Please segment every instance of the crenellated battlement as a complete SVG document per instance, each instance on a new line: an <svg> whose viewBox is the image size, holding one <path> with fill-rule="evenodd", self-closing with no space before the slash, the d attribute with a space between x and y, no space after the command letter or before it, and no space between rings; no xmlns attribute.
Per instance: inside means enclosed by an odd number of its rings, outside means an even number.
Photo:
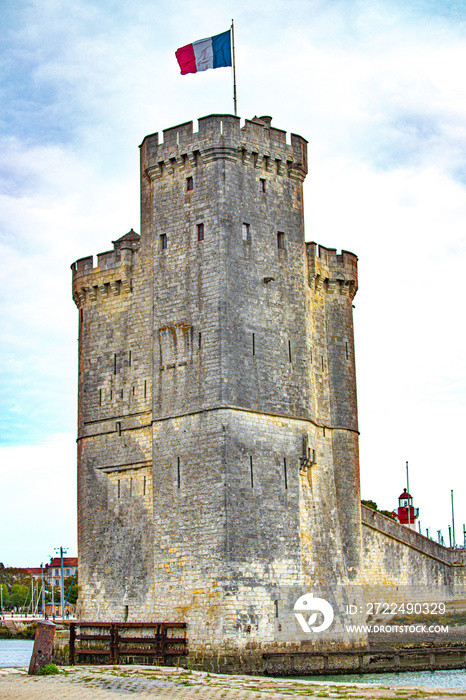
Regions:
<svg viewBox="0 0 466 700"><path fill-rule="evenodd" d="M344 250L338 255L336 249L327 248L314 242L306 243L309 279L309 286L317 292L338 293L353 300L358 288L357 256L350 252Z"/></svg>
<svg viewBox="0 0 466 700"><path fill-rule="evenodd" d="M286 144L286 132L271 126L271 117L255 117L251 120L246 120L245 125L241 128L239 118L231 115L212 115L198 119L198 132L193 132L193 121L188 122L163 130L163 142L159 143L158 133L147 136L141 144L143 171L143 175L151 181L178 172L192 171L201 163L206 164L215 160L240 161L243 165L303 181L307 173L307 141L298 135L290 134L290 144Z"/></svg>
<svg viewBox="0 0 466 700"><path fill-rule="evenodd" d="M113 250L104 252L97 255L97 268L93 264L94 260L92 256L79 259L71 265L73 276L72 282L73 298L78 308L82 308L86 303L95 302L99 299L104 300L112 296L117 296L123 293L128 294L132 292L132 278L133 256L138 251L140 236L133 229L118 240L112 242L114 246Z"/></svg>

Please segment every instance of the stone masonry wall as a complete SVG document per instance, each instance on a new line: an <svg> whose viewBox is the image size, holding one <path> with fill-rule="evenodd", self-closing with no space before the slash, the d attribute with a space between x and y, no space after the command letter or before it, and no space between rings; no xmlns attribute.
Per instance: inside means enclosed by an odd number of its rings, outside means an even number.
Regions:
<svg viewBox="0 0 466 700"><path fill-rule="evenodd" d="M114 250L98 255L96 268L91 257L80 260L73 265L73 294L79 310L79 399L78 422L78 542L80 557L80 584L79 613L81 618L104 619L110 614L117 619L146 616L147 612L147 581L152 579L152 476L151 393L152 383L151 322L147 307L150 277L145 272L147 255L140 245L139 236L133 230L114 243Z"/></svg>
<svg viewBox="0 0 466 700"><path fill-rule="evenodd" d="M307 169L306 142L293 134L289 146L284 132L271 128L267 121L247 121L242 130L236 117L216 115L199 120L199 132L193 133L191 122L165 131L161 145L156 134L144 140L141 150L143 181L142 239L153 239L154 390L153 413L154 523L159 536L154 543L156 610L189 620L191 646L202 652L233 646L245 647L251 640L249 627L260 629L260 644L289 643L301 634L290 611L305 586L319 585L327 591L346 580L335 484L330 376L328 369L328 313L323 300L321 345L327 369L319 376L322 397L317 394L312 355L314 311L304 236L302 186ZM317 265L325 268L331 281L346 264L351 277L337 288L355 291L355 257L347 256L342 264L321 256ZM346 504L360 497L354 488L344 494ZM321 530L322 519L332 524L331 532ZM228 602L229 615L225 617L223 606Z"/></svg>
<svg viewBox="0 0 466 700"><path fill-rule="evenodd" d="M356 255L344 251L338 256L336 250L306 243L309 290L308 304L311 344L310 354L312 374L315 390L317 418L324 434L328 434L333 444L333 470L337 505L335 513L341 532L345 565L349 579L356 579L360 568L361 546L358 431L355 360L352 303L358 287Z"/></svg>
<svg viewBox="0 0 466 700"><path fill-rule="evenodd" d="M246 121L244 127L232 115L213 115L200 119L197 133L189 122L145 138L141 146L141 236L132 231L114 242L113 251L80 260L73 267L73 295L79 310L78 498L80 573L79 616L93 620L187 621L190 651L199 666L227 670L263 670L263 653L323 648L352 648L366 644L364 635L347 632L344 613L316 641L303 632L292 612L295 600L309 590L344 611L353 585L387 585L392 592L397 582L409 583L409 566L420 581L450 588L461 585L460 569L430 545L363 510L362 528L359 488L358 435L352 304L357 288L357 257L304 241L302 185L307 172L306 140L272 127L268 117Z"/></svg>
<svg viewBox="0 0 466 700"><path fill-rule="evenodd" d="M368 590L372 587L379 596L382 589L388 601L406 602L406 598L413 601L441 601L464 600L466 592L466 584L464 552L446 548L415 531L369 508L362 506L363 539L363 563L361 571L360 582Z"/></svg>

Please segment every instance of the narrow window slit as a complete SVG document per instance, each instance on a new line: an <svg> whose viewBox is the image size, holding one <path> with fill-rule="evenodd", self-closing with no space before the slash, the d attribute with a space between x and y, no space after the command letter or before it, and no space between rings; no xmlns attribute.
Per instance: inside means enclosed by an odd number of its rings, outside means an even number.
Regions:
<svg viewBox="0 0 466 700"><path fill-rule="evenodd" d="M133 480L134 479L130 478L130 497L132 496L133 484Z"/></svg>
<svg viewBox="0 0 466 700"><path fill-rule="evenodd" d="M348 343L346 341L346 359L350 358L349 357L348 347Z"/></svg>
<svg viewBox="0 0 466 700"><path fill-rule="evenodd" d="M132 353L133 352L129 351L129 367L131 367L132 359Z"/></svg>
<svg viewBox="0 0 466 700"><path fill-rule="evenodd" d="M144 476L143 479L143 495L146 495L146 476Z"/></svg>
<svg viewBox="0 0 466 700"><path fill-rule="evenodd" d="M291 364L292 360L291 345L291 340L288 341L288 347L289 361Z"/></svg>
<svg viewBox="0 0 466 700"><path fill-rule="evenodd" d="M118 355L114 354L113 371L114 375L116 375L117 371L117 356Z"/></svg>
<svg viewBox="0 0 466 700"><path fill-rule="evenodd" d="M204 224L202 223L197 225L197 237L198 241L204 241Z"/></svg>
<svg viewBox="0 0 466 700"><path fill-rule="evenodd" d="M121 484L119 479L117 482L117 497L120 498L121 496Z"/></svg>
<svg viewBox="0 0 466 700"><path fill-rule="evenodd" d="M145 380L144 383L144 398L147 398L147 380Z"/></svg>
<svg viewBox="0 0 466 700"><path fill-rule="evenodd" d="M284 473L284 483L285 489L286 491L288 487L287 478L287 468L286 459L285 457L283 461Z"/></svg>
<svg viewBox="0 0 466 700"><path fill-rule="evenodd" d="M202 339L201 332L199 332L198 339L198 344L200 350L201 348L201 343Z"/></svg>
<svg viewBox="0 0 466 700"><path fill-rule="evenodd" d="M322 355L321 358L322 370L324 370L324 358Z"/></svg>
<svg viewBox="0 0 466 700"><path fill-rule="evenodd" d="M253 466L253 459L251 455L250 457L250 474L251 488L254 488L254 483Z"/></svg>
<svg viewBox="0 0 466 700"><path fill-rule="evenodd" d="M252 353L254 357L255 355L255 335L253 332L252 337Z"/></svg>
<svg viewBox="0 0 466 700"><path fill-rule="evenodd" d="M278 617L278 600L274 600L275 616L277 619Z"/></svg>
<svg viewBox="0 0 466 700"><path fill-rule="evenodd" d="M180 489L181 483L180 464L180 459L178 456L177 461L177 488Z"/></svg>
<svg viewBox="0 0 466 700"><path fill-rule="evenodd" d="M99 405L102 405L102 389L100 389L99 392Z"/></svg>

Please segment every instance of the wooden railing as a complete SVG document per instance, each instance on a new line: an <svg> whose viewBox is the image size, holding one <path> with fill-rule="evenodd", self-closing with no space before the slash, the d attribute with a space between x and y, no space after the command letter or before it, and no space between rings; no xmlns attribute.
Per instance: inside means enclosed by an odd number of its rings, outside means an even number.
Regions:
<svg viewBox="0 0 466 700"><path fill-rule="evenodd" d="M71 622L70 629L69 662L72 666L80 656L95 658L102 658L100 663L119 664L122 657L146 656L155 664L165 664L167 656L187 655L186 623L182 622ZM182 630L183 636L174 636L174 630ZM137 632L141 630L140 634L125 634L126 630ZM152 634L143 634L152 631Z"/></svg>

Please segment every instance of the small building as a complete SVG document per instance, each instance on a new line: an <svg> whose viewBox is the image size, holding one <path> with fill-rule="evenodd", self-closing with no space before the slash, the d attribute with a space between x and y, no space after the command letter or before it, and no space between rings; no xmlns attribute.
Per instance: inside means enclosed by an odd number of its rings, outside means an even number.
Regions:
<svg viewBox="0 0 466 700"><path fill-rule="evenodd" d="M61 608L60 602L52 603L50 602L45 604L45 612L48 618L53 618L54 613L56 617L62 617ZM64 618L74 617L75 611L76 606L67 602L64 607L65 613Z"/></svg>
<svg viewBox="0 0 466 700"><path fill-rule="evenodd" d="M55 586L60 586L61 568L61 561L60 557L55 557L50 559L50 563L46 565L46 580ZM63 575L65 579L70 576L74 576L78 568L78 557L63 557Z"/></svg>
<svg viewBox="0 0 466 700"><path fill-rule="evenodd" d="M399 497L399 504L397 512L393 511L393 513L396 517L399 523L407 526L412 529L416 529L416 520L419 516L419 509L413 507L413 499L405 487L403 492Z"/></svg>
<svg viewBox="0 0 466 700"><path fill-rule="evenodd" d="M36 580L40 580L42 577L43 571L45 575L45 568L39 567L29 567L31 568L26 568L25 570L30 576Z"/></svg>

